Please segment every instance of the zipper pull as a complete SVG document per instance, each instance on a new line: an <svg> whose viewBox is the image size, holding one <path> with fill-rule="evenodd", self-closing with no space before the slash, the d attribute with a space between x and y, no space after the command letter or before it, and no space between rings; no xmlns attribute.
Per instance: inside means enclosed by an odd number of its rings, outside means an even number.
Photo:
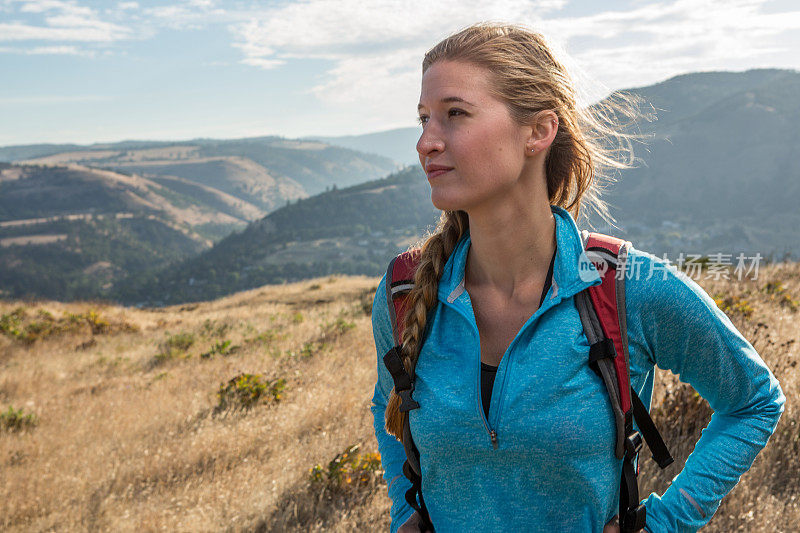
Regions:
<svg viewBox="0 0 800 533"><path fill-rule="evenodd" d="M490 432L490 436L492 444L494 449L498 449L498 444L496 431L495 430L491 430Z"/></svg>

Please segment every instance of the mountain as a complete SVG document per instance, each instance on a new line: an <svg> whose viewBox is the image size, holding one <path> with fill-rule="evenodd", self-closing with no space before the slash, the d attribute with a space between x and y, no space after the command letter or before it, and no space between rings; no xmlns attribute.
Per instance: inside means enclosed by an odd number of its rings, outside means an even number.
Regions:
<svg viewBox="0 0 800 533"><path fill-rule="evenodd" d="M398 166L387 158L315 142L267 137L227 141L203 139L187 142L128 141L87 146L65 145L32 145L0 148L0 159L17 160L16 164L0 163L0 298L46 295L58 299L101 297L119 280L200 253L217 241L293 200L307 197L338 185L350 185L385 175Z"/></svg>
<svg viewBox="0 0 800 533"><path fill-rule="evenodd" d="M264 214L259 208L216 190L185 184L194 195L182 194L154 181L142 177L72 165L63 166L16 165L0 163L0 294L6 298L35 294L47 294L54 298L71 299L97 294L131 273L165 265L211 247L214 241Z"/></svg>
<svg viewBox="0 0 800 533"><path fill-rule="evenodd" d="M386 157L323 143L274 137L259 137L228 140L200 139L177 142L147 141L126 141L85 146L67 145L36 145L0 147L0 161L30 164L46 164L53 165L76 164L96 168L134 173L149 177L159 176L180 177L219 189L270 211L287 200L316 194L335 184L340 187L352 185L382 176L398 168L398 164Z"/></svg>
<svg viewBox="0 0 800 533"><path fill-rule="evenodd" d="M744 252L781 255L787 253L800 254L794 230L800 222L797 206L800 199L800 163L793 154L800 140L800 72L773 69L761 69L738 73L703 73L679 76L654 86L627 91L640 95L659 110L657 122L642 123L642 133L651 134L646 151L639 150L644 164L623 173L605 197L615 206L614 213L624 233L635 242L675 254L692 247L706 253Z"/></svg>
<svg viewBox="0 0 800 533"><path fill-rule="evenodd" d="M377 272L385 267L386 258L415 241L424 230L436 224L439 213L430 202L429 186L420 168L408 167L387 177L344 189L335 189L307 199L300 199L251 224L243 231L234 233L199 255L141 276L132 277L116 286L108 295L115 300L131 304L157 304L212 299L242 288L305 279L319 274Z"/></svg>
<svg viewBox="0 0 800 533"><path fill-rule="evenodd" d="M657 110L659 120L632 125L646 137L646 144L635 144L639 166L619 173L603 195L618 223L612 228L593 214L578 224L631 240L637 248L674 260L681 254L726 254L735 265L737 253L774 259L800 256L793 228L800 226L800 163L793 157L800 138L800 72L761 68L740 73L714 72L681 75L651 86L622 91L640 96ZM436 222L439 213L430 202L430 188L418 163L379 179L347 187L338 182L319 194L290 201L192 256L186 254L171 262L153 262L153 269L135 271L106 285L96 296L136 305L158 305L210 299L265 284L300 280L334 273L380 275L392 256L415 242ZM256 147L261 141L250 140L239 145L235 154L231 145L208 152L198 148L183 148L196 163L198 158L222 158L231 169L245 159L259 165ZM125 150L139 155L115 154L112 158L117 165L130 165L154 184L167 186L142 171L149 164L157 169L166 156L141 152L165 147L138 145ZM306 164L311 167L303 141L285 141ZM173 188L183 158L174 146L171 167ZM283 169L293 168L286 151ZM51 244L39 244L43 251Z"/></svg>
<svg viewBox="0 0 800 533"><path fill-rule="evenodd" d="M800 222L796 206L800 200L800 166L792 154L800 134L800 105L794 95L800 94L800 72L762 68L741 73L713 72L677 76L657 85L625 91L641 96L658 111L658 121L637 123L648 144L634 148L641 161L638 167L622 172L603 195L618 222L612 228L595 215L579 219L581 226L628 238L639 248L676 261L679 254L729 254L734 265L738 253L774 259L800 253L793 230ZM142 288L127 286L116 296L123 301L148 301L166 303L208 299L261 284L297 280L334 273L380 275L391 257L416 239L437 220L437 211L432 207L426 178L417 164L389 177L350 188L331 191L282 208L215 245L214 249L155 274ZM159 287L148 297L148 287Z"/></svg>
<svg viewBox="0 0 800 533"><path fill-rule="evenodd" d="M412 165L419 164L419 158L415 146L421 134L421 127L408 127L360 135L329 137L309 137L308 140L318 141L348 148L358 151L377 154L391 159L405 165Z"/></svg>

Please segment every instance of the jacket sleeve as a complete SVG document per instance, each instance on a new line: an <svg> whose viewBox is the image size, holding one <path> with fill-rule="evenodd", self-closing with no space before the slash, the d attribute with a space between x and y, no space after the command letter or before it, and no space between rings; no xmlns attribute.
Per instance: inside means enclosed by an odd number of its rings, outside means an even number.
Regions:
<svg viewBox="0 0 800 533"><path fill-rule="evenodd" d="M696 282L663 259L631 248L627 265L626 294L629 342L637 342L652 364L677 374L681 381L689 384L707 401L714 412L684 466L662 496L652 493L643 501L647 514L646 530L650 533L693 532L708 523L724 496L729 493L748 469L773 432L784 409L785 398L778 382L754 348L735 327L714 301Z"/></svg>
<svg viewBox="0 0 800 533"><path fill-rule="evenodd" d="M394 346L394 342L388 310L386 292L386 276L384 275L377 289L372 305L372 326L377 355L377 380L374 390L371 408L374 421L374 428L384 472L383 476L388 486L388 495L392 502L390 513L391 519L390 533L395 533L414 511L405 499L405 493L411 486L411 482L402 474L402 466L406 458L405 452L401 442L392 435L387 433L385 427L385 411L389 395L393 387L393 381L383 362L383 355Z"/></svg>

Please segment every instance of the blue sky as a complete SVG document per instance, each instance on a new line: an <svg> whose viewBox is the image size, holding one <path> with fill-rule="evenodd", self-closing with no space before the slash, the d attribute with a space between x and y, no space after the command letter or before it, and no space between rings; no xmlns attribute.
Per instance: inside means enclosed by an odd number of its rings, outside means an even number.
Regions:
<svg viewBox="0 0 800 533"><path fill-rule="evenodd" d="M60 142L90 143L130 139L178 140L202 137L229 138L264 135L302 136L359 134L415 125L423 53L443 37L478 20L520 22L544 34L571 70L586 104L602 97L615 89L647 85L687 72L715 70L740 71L759 67L800 68L800 4L794 0L526 1L324 0L264 2L208 0L148 1L0 0L0 145Z"/></svg>

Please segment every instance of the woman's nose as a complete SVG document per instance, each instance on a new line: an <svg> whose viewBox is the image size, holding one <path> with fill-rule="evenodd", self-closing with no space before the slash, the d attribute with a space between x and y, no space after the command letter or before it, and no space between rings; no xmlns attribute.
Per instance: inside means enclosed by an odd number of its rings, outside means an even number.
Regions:
<svg viewBox="0 0 800 533"><path fill-rule="evenodd" d="M444 150L444 142L439 134L435 131L431 125L426 126L417 143L416 148L420 156L425 156L434 151L438 151L440 152Z"/></svg>

